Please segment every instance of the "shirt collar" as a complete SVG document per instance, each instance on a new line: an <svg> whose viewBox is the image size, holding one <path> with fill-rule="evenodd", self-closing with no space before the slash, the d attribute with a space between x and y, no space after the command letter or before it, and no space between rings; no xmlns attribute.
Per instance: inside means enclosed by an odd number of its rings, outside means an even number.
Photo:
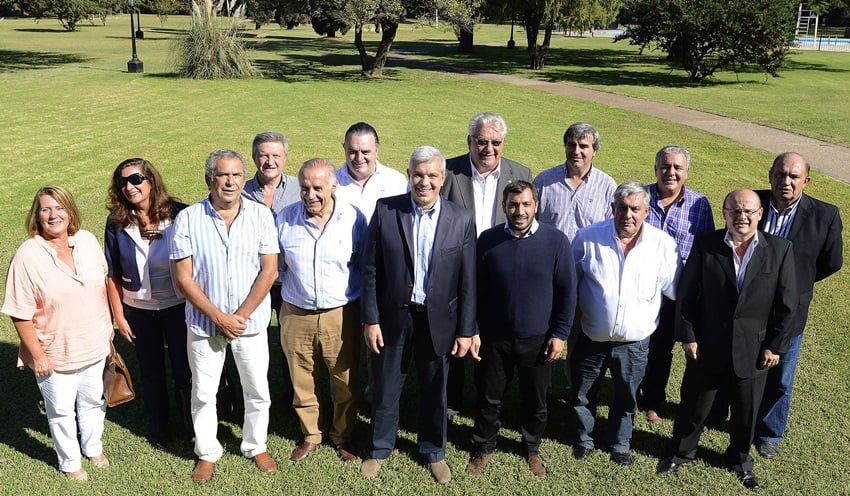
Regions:
<svg viewBox="0 0 850 496"><path fill-rule="evenodd" d="M472 180L484 182L491 174L497 181L500 175L500 162L496 167L487 177L482 176L473 162L472 163L471 155L469 155L469 161L471 170Z"/></svg>
<svg viewBox="0 0 850 496"><path fill-rule="evenodd" d="M434 205L430 210L426 212L421 209L414 201L411 192L411 199L410 199L413 210L414 215L420 217L423 215L428 215L433 218L439 216L441 205L441 198L438 194L437 200Z"/></svg>
<svg viewBox="0 0 850 496"><path fill-rule="evenodd" d="M724 243L728 246L734 250L733 241L727 229L724 236ZM747 249L756 247L759 243L759 235L758 230L755 235L751 241Z"/></svg>
<svg viewBox="0 0 850 496"><path fill-rule="evenodd" d="M504 223L504 231L509 235L515 238L520 239L529 237L535 234L539 227L539 223L536 219L532 219L532 224L528 231L523 235L519 235L511 228L509 223L507 222Z"/></svg>
<svg viewBox="0 0 850 496"><path fill-rule="evenodd" d="M780 211L776 207L771 193L769 208L774 212L778 214L786 212L790 214L790 213L794 212L799 205L802 198L804 194L802 194L793 202Z"/></svg>

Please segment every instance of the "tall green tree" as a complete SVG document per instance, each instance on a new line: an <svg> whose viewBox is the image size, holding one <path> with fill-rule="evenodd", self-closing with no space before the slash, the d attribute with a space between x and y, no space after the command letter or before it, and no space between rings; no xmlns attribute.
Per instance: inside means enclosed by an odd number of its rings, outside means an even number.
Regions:
<svg viewBox="0 0 850 496"><path fill-rule="evenodd" d="M566 0L564 7L564 14L562 23L568 30L582 32L587 31L591 31L595 28L606 26L615 20L622 6L622 0Z"/></svg>
<svg viewBox="0 0 850 496"><path fill-rule="evenodd" d="M774 77L782 67L794 38L797 2L792 0L751 0L736 2L725 0L626 0L619 19L627 26L625 33L617 37L616 41L628 39L630 44L646 48L657 48L665 52L670 63L685 70L690 80L699 82L721 70L741 68L754 65Z"/></svg>
<svg viewBox="0 0 850 496"><path fill-rule="evenodd" d="M528 0L523 2L524 6L521 11L526 34L531 69L538 70L545 68L545 57L550 47L552 33L557 24L561 22L564 16L564 8L567 0ZM540 26L543 26L543 40L539 43Z"/></svg>

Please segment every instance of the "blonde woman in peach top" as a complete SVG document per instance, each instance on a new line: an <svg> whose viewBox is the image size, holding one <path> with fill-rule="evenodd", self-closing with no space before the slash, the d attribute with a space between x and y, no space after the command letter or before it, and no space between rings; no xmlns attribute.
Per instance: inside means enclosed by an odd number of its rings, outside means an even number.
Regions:
<svg viewBox="0 0 850 496"><path fill-rule="evenodd" d="M9 268L2 312L10 316L21 340L18 365L32 368L43 397L51 435L61 471L71 480L84 481L89 477L80 462L84 454L97 468L105 468L110 464L103 452L101 437L104 429L105 407L102 375L112 333L112 321L107 301L105 281L107 266L100 244L91 233L81 230L78 210L69 191L60 186L45 186L36 193L26 222L30 237L17 250Z"/></svg>

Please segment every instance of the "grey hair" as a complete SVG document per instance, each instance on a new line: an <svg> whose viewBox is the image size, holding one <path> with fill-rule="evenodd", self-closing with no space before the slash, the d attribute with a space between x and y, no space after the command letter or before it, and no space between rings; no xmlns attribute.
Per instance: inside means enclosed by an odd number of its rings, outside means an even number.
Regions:
<svg viewBox="0 0 850 496"><path fill-rule="evenodd" d="M506 122L500 115L489 112L478 112L470 119L468 127L468 137L474 137L478 129L483 126L492 126L499 130L502 139L505 139L508 133L508 128Z"/></svg>
<svg viewBox="0 0 850 496"><path fill-rule="evenodd" d="M429 163L439 158L441 165L441 172L446 173L446 160L444 156L437 148L429 146L421 146L416 148L415 148L411 155L408 166L408 172L412 172L413 166L423 163Z"/></svg>
<svg viewBox="0 0 850 496"><path fill-rule="evenodd" d="M684 146L676 145L666 145L657 152L655 159L655 170L660 166L661 162L666 155L675 154L682 154L685 158L687 168L689 169L691 164L691 157L690 153Z"/></svg>
<svg viewBox="0 0 850 496"><path fill-rule="evenodd" d="M289 147L287 138L281 133L274 131L265 131L257 134L254 138L252 144L252 160L256 163L258 156L258 147L262 144L272 142L281 143L283 147L285 156L289 154Z"/></svg>
<svg viewBox="0 0 850 496"><path fill-rule="evenodd" d="M645 206L649 207L650 197L648 190L640 183L632 181L628 181L619 185L614 192L612 201L616 204L618 202L634 194L641 194L643 197Z"/></svg>
<svg viewBox="0 0 850 496"><path fill-rule="evenodd" d="M216 167L219 160L224 159L238 159L242 164L243 174L247 173L245 158L239 153L230 149L221 149L210 153L205 163L205 181L208 186L212 185L214 180Z"/></svg>
<svg viewBox="0 0 850 496"><path fill-rule="evenodd" d="M306 169L325 168L329 176L329 185L337 184L336 168L332 162L328 159L322 158L313 158L303 163L298 172L299 183L303 178L303 173Z"/></svg>
<svg viewBox="0 0 850 496"><path fill-rule="evenodd" d="M592 146L594 150L598 150L600 146L600 137L598 132L589 124L582 122L576 122L568 127L563 137L565 147L571 139L579 140L590 135L593 140Z"/></svg>

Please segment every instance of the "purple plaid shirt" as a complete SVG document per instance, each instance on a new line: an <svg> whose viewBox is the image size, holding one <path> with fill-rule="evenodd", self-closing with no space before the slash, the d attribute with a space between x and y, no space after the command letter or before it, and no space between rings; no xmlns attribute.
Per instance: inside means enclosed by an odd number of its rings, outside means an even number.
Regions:
<svg viewBox="0 0 850 496"><path fill-rule="evenodd" d="M681 198L669 206L666 213L659 203L659 197L656 184L651 184L646 186L650 193L650 211L646 220L651 225L666 232L675 240L682 261L686 262L693 244L694 236L715 230L713 215L710 203L706 197L686 187Z"/></svg>

